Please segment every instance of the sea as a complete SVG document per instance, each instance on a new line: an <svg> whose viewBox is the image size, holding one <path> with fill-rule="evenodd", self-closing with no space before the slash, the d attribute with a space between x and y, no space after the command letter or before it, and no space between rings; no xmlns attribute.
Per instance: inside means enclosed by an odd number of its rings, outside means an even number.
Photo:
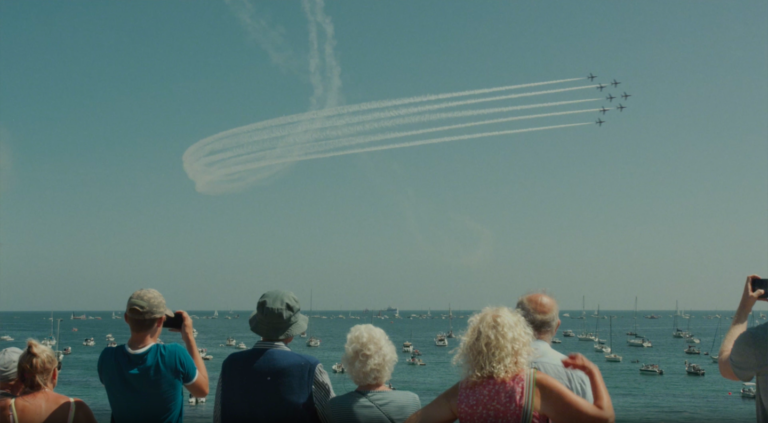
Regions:
<svg viewBox="0 0 768 423"><path fill-rule="evenodd" d="M557 337L563 342L552 346L561 353L580 352L597 364L603 375L613 402L618 422L755 422L755 400L742 398L740 394L741 383L727 380L719 375L717 365L704 353L717 351L723 335L730 325L732 313L720 311L687 311L691 319L678 319L678 328L689 329L700 341L701 356L684 354L687 345L684 339L673 338L674 311L647 310L638 311L636 320L633 311L602 311L601 315L613 315L613 351L624 357L621 363L606 363L603 354L594 351L593 343L562 337L562 330L570 329L578 333L586 328L593 333L599 324L599 338L609 340L609 320L589 317L583 320L564 317ZM289 345L294 351L315 356L329 373L335 393L340 394L356 389L347 375L332 373L331 367L341 360L347 333L352 326L368 322L385 330L396 347L400 358L390 381L396 389L416 392L424 406L460 379L460 368L451 363L459 338L449 339L449 347L435 347L434 336L452 327L457 336L462 333L473 311L453 310L453 320L447 318L448 310L430 310L431 318L408 318L412 315L426 315L428 310L401 310L399 320L390 312L379 312L347 311L311 311L309 333L323 342L320 348L308 348L303 338L297 338ZM65 358L56 392L83 400L90 406L99 422L109 422L111 413L106 393L98 378L97 363L100 352L107 347L106 334L112 334L120 346L129 338L129 328L122 319L112 319L112 311L86 312L88 320L70 320L72 312L53 312L53 337L57 336L57 322L61 318L58 350L70 346L73 352ZM206 362L211 390L206 404L185 405L184 420L188 422L212 422L216 385L223 360L238 349L223 346L228 336L251 347L259 338L249 330L248 321L251 311L220 311L218 319L204 319L215 310L193 310L187 312L200 318L194 320L198 347L206 348L214 359ZM0 341L0 349L12 346L23 348L28 337L40 340L51 335L51 312L0 312L0 335L10 335L15 341ZM408 366L405 361L409 354L400 352L404 341L411 341L421 352L425 366ZM654 343L651 348L628 347L626 332L633 330L636 323L638 332ZM663 376L640 374L639 369L642 363L656 363L665 371ZM706 371L705 376L690 376L685 371L685 360L701 365ZM182 343L180 334L165 331L160 338L166 343ZM96 340L96 347L83 346L83 339L92 337ZM581 310L562 310L560 314L581 315ZM660 319L647 319L640 316L659 314ZM705 316L723 314L722 320Z"/></svg>

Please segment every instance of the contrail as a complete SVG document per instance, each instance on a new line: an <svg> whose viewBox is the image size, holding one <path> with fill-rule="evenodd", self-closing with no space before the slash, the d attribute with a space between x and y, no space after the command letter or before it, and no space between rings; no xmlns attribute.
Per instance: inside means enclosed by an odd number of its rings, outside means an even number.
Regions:
<svg viewBox="0 0 768 423"><path fill-rule="evenodd" d="M503 107L428 114L414 115L355 125L343 126L337 129L313 132L312 137L304 140L305 144L317 139L342 137L358 133L383 129L388 127L420 123L424 123L435 120L459 118L537 108L551 107L603 100L602 98L566 101ZM276 142L266 143L254 143L257 141L274 137L269 135L255 136L248 141L255 144L237 148L225 150L228 143L220 143L217 149L224 151L200 158L199 163L206 164L249 152L262 151L275 147ZM294 133L287 129L283 134L273 136L288 136ZM332 125L318 125L318 127L327 127Z"/></svg>
<svg viewBox="0 0 768 423"><path fill-rule="evenodd" d="M565 92L593 88L594 85L582 86L499 96L440 103L430 105L407 107L355 116L347 117L343 115L324 124L323 121L300 128L309 130L317 127L348 124L419 113L447 108L465 106L481 103ZM220 133L202 140L190 147L184 154L184 161L202 157L215 149L223 149L241 144L274 137L285 136L291 133L296 134L302 131L275 128L255 137L249 134L261 123L257 123ZM293 116L307 116L317 112L309 112ZM330 110L326 109L318 112Z"/></svg>
<svg viewBox="0 0 768 423"><path fill-rule="evenodd" d="M415 103L432 101L458 97L486 94L496 92L577 81L586 78L571 78L565 79L483 89L432 95L425 95L393 100L384 100L313 111L271 119L225 131L200 141L193 146L201 146L208 142L214 142L216 137L224 138L233 136L241 133L269 127L288 124L308 120L344 114L355 113L367 110L391 107ZM593 88L597 85L590 85L584 88Z"/></svg>
<svg viewBox="0 0 768 423"><path fill-rule="evenodd" d="M447 137L435 138L417 141L356 149L304 156L297 158L289 158L248 164L226 169L228 174L233 174L266 166L270 166L285 163L317 159L326 158L344 155L365 153L379 151L402 148L456 141L473 139L504 135L572 127L588 125L592 125L593 121L592 122L580 123L558 125L512 130L499 131Z"/></svg>
<svg viewBox="0 0 768 423"><path fill-rule="evenodd" d="M291 147L280 148L265 152L260 152L244 155L235 155L233 159L226 162L222 174L227 174L229 169L234 169L241 163L257 160L271 154L296 158L304 157L308 154L326 150L333 150L341 148L393 139L426 134L434 132L448 131L486 125L515 121L593 112L599 111L599 109L585 109L581 110L558 112L542 114L508 117L496 119L436 127L410 131L393 132L375 135L371 135L329 140Z"/></svg>

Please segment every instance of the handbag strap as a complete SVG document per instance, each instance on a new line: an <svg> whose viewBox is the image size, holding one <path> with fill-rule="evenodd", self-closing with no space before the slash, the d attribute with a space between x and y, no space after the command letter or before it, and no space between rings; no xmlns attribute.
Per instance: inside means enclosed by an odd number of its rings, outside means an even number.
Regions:
<svg viewBox="0 0 768 423"><path fill-rule="evenodd" d="M366 399L378 409L383 416L384 416L388 419L390 423L396 423L394 419L387 413L375 402L365 393L362 392L358 390L355 390L356 394L357 393Z"/></svg>
<svg viewBox="0 0 768 423"><path fill-rule="evenodd" d="M524 399L522 418L521 423L531 423L533 418L534 406L536 380L536 369L531 368L526 371L525 375L524 392L523 391Z"/></svg>

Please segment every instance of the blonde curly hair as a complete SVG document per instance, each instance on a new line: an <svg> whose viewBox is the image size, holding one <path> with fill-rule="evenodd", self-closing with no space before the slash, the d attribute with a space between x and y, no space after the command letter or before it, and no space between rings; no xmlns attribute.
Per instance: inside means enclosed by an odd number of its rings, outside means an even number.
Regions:
<svg viewBox="0 0 768 423"><path fill-rule="evenodd" d="M43 345L32 339L27 339L27 346L19 358L18 367L18 378L22 383L24 387L32 391L37 391L46 388L52 388L52 376L54 371L58 365L58 360L55 354L51 348Z"/></svg>
<svg viewBox="0 0 768 423"><path fill-rule="evenodd" d="M354 383L359 386L385 383L390 378L398 359L395 347L385 332L381 329L370 324L354 325L348 333L344 356L342 358L342 363Z"/></svg>
<svg viewBox="0 0 768 423"><path fill-rule="evenodd" d="M534 338L533 331L521 314L506 307L486 307L481 312L470 317L468 324L467 332L462 336L460 344L453 359L453 363L462 365L465 378L471 381L477 381L483 379L507 379L528 367L529 358L532 353L531 343Z"/></svg>

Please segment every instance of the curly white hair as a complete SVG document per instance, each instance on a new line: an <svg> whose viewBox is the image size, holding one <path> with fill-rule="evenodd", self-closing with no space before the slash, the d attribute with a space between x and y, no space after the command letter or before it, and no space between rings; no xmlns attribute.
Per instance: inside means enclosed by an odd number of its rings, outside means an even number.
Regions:
<svg viewBox="0 0 768 423"><path fill-rule="evenodd" d="M398 359L395 347L387 335L382 329L369 324L354 325L348 333L345 348L345 353L342 359L342 363L354 383L359 386L377 384L382 384L389 380L396 364Z"/></svg>

